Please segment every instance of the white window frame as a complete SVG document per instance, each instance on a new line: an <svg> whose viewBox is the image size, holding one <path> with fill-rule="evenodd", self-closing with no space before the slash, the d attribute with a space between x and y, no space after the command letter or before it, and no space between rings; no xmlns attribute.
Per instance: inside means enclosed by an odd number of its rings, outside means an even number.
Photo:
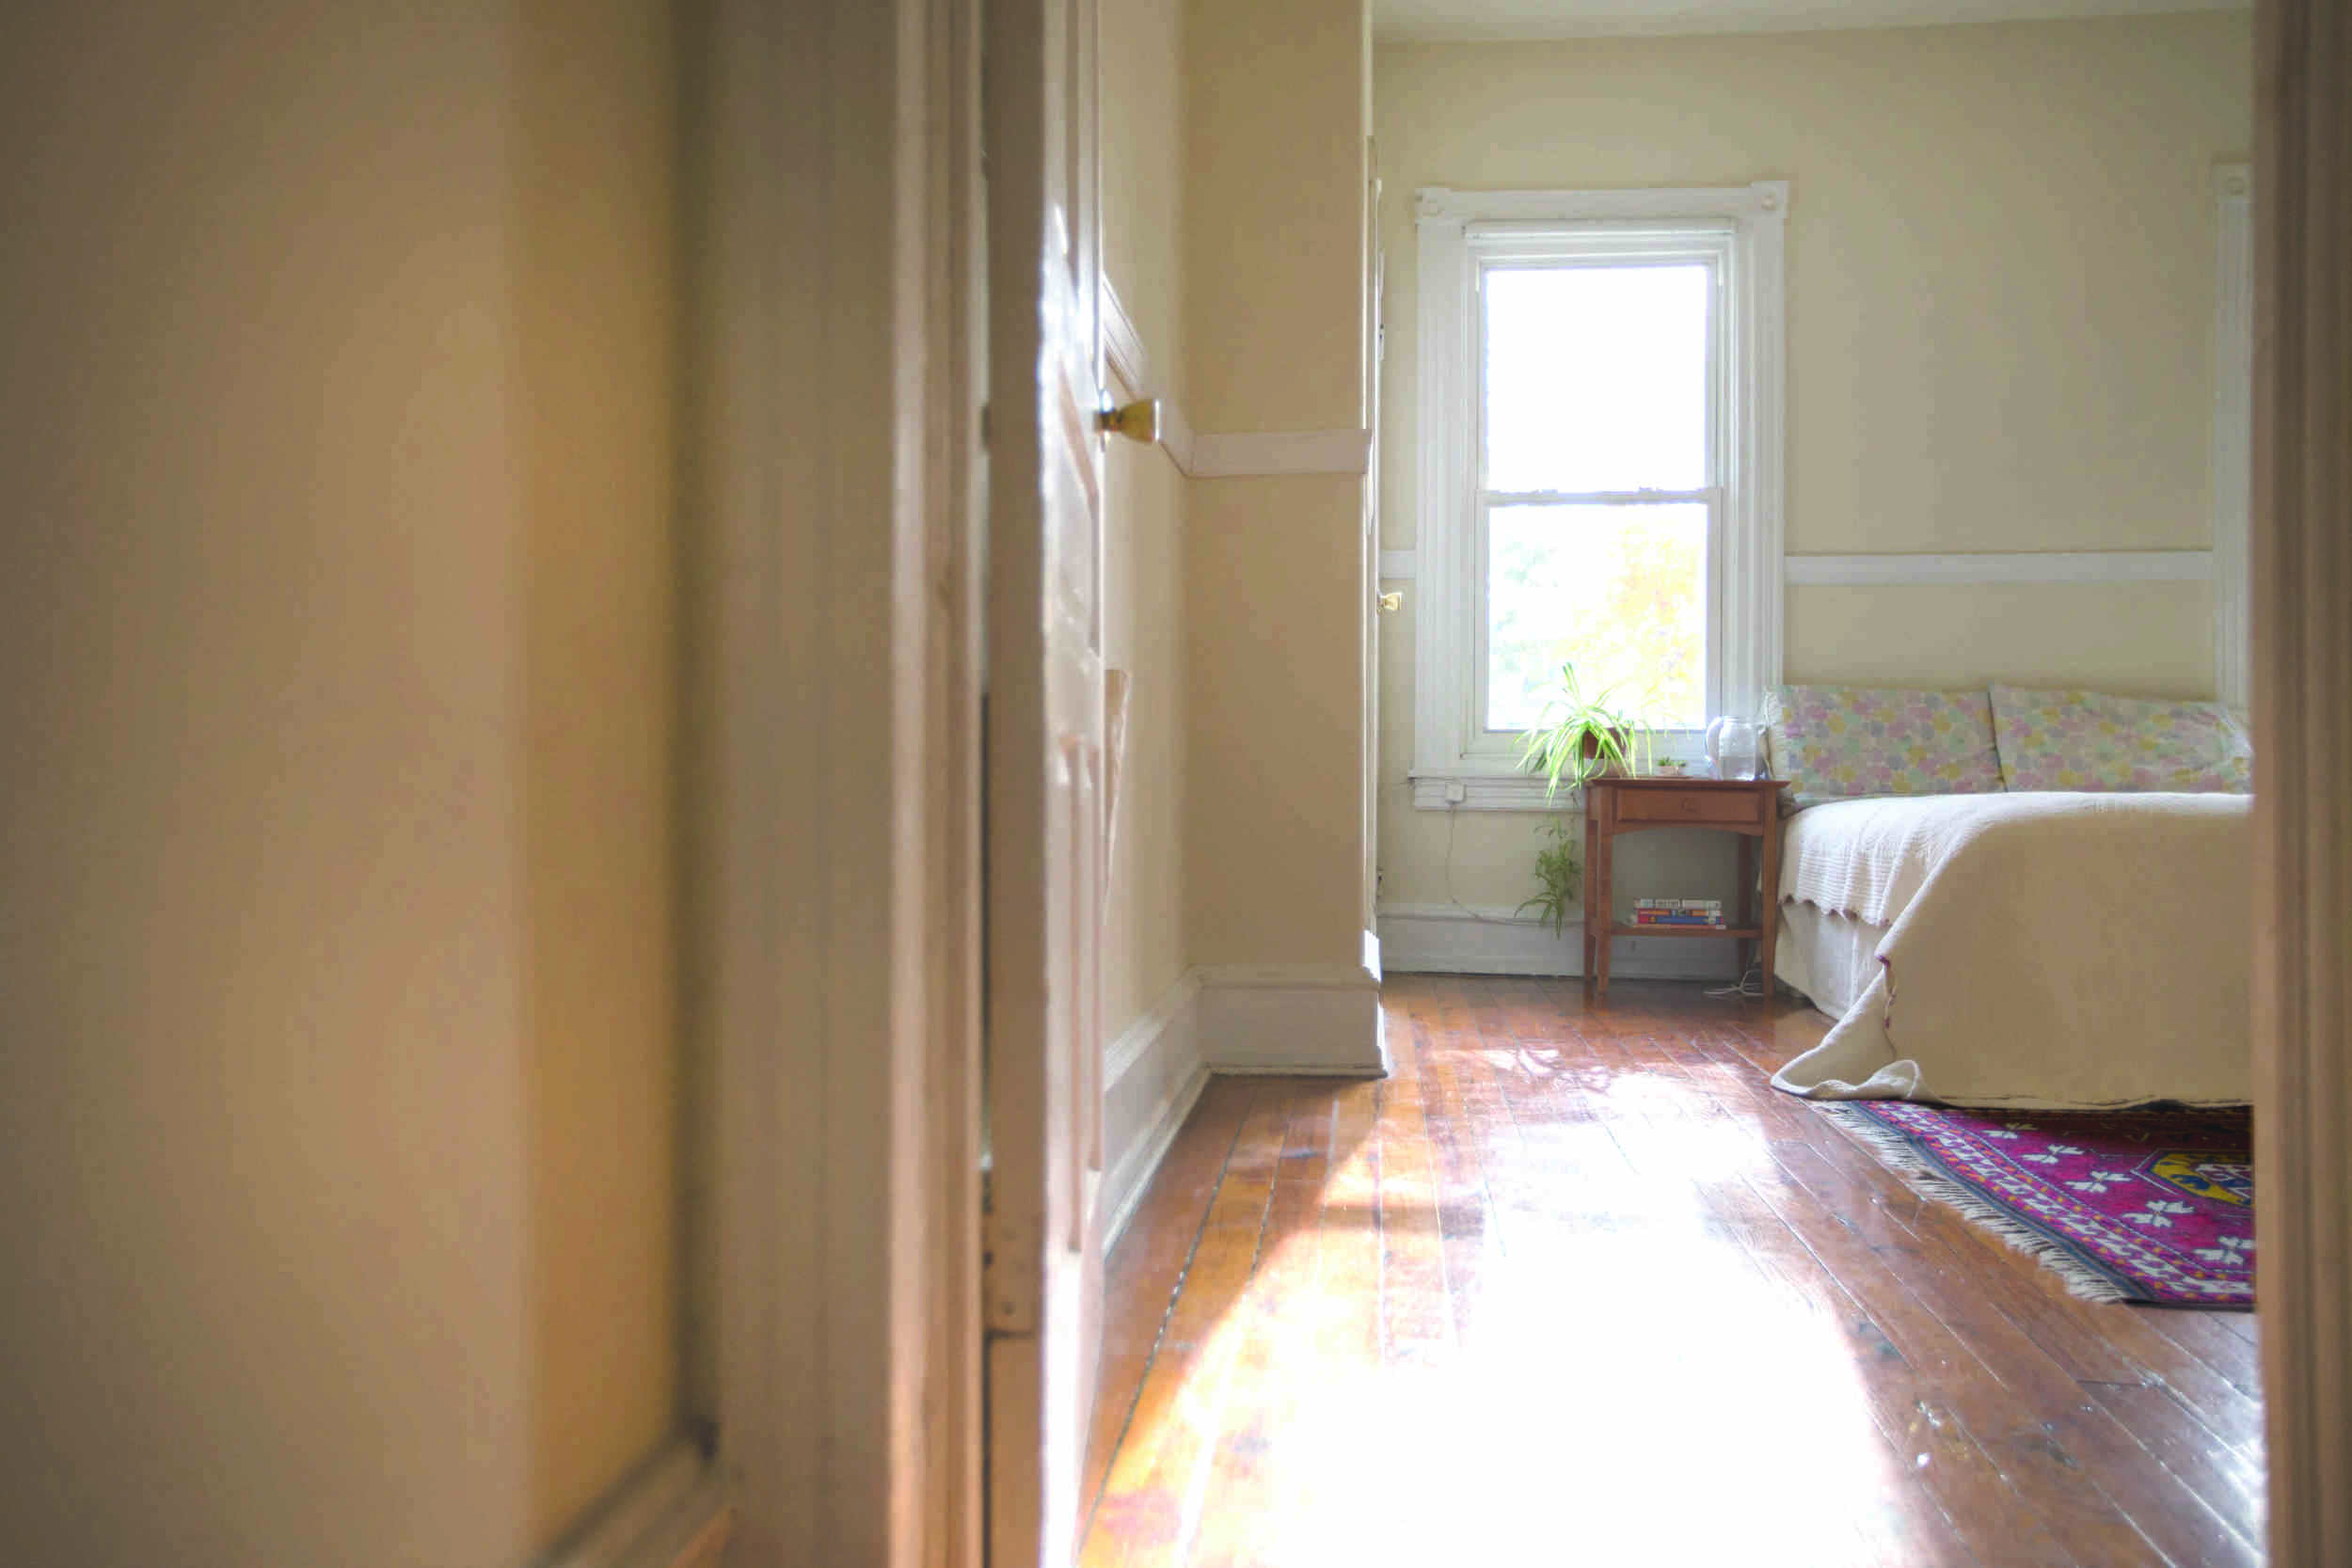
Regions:
<svg viewBox="0 0 2352 1568"><path fill-rule="evenodd" d="M2215 615L2216 696L2222 703L2243 711L2250 705L2249 598L2252 407L2253 267L2251 169L2244 163L2218 166L2214 174L2217 246L2213 486L2212 577Z"/></svg>
<svg viewBox="0 0 2352 1568"><path fill-rule="evenodd" d="M1436 186L1419 191L1419 463L1417 562L1422 591L1417 624L1413 797L1421 809L1548 810L1543 783L1517 768L1513 745L1485 730L1482 696L1484 532L1481 516L1479 259L1568 227L1630 251L1707 257L1717 268L1724 328L1712 412L1715 445L1710 532L1708 714L1756 715L1781 672L1785 218L1789 196L1786 181L1735 187L1608 191L1459 192ZM1697 731L1661 735L1661 755L1698 755Z"/></svg>

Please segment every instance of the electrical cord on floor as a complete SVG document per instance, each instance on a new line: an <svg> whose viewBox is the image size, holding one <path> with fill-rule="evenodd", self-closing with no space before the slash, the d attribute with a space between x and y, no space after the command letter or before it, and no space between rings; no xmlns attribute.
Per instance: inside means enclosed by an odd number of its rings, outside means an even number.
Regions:
<svg viewBox="0 0 2352 1568"><path fill-rule="evenodd" d="M1767 993L1764 984L1759 960L1749 964L1739 982L1732 986L1708 989L1703 993L1711 998L1735 998L1757 1000L1764 999Z"/></svg>

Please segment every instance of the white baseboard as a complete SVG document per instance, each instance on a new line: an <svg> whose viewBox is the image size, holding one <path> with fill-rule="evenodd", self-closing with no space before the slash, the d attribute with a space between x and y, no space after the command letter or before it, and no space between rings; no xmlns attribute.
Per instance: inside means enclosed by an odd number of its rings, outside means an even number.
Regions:
<svg viewBox="0 0 2352 1568"><path fill-rule="evenodd" d="M1104 1117L1105 1172L1103 1194L1106 1246L1117 1240L1209 1079L1209 1069L1200 1057L1200 1034L1201 984L1198 973L1186 971L1152 1008L1124 1030L1105 1052Z"/></svg>
<svg viewBox="0 0 2352 1568"><path fill-rule="evenodd" d="M1581 923L1571 920L1556 935L1549 923L1502 909L1470 909L1451 905L1382 905L1377 914L1386 969L1393 973L1474 974L1539 976L1581 975ZM1730 979L1737 958L1734 938L1617 938L1611 964L1612 978Z"/></svg>
<svg viewBox="0 0 2352 1568"><path fill-rule="evenodd" d="M1211 966L1200 971L1202 986L1200 1037L1203 1060L1216 1072L1381 1077L1389 1071L1378 1008L1381 967L1379 939L1368 931L1363 958L1354 965Z"/></svg>
<svg viewBox="0 0 2352 1568"><path fill-rule="evenodd" d="M596 1510L580 1530L549 1553L533 1560L539 1568L714 1568L731 1532L735 1514L724 1475L695 1441L682 1438L674 1441L624 1481Z"/></svg>
<svg viewBox="0 0 2352 1568"><path fill-rule="evenodd" d="M1148 1012L1124 1028L1104 1053L1104 1137L1105 1162L1103 1193L1106 1245L1121 1231L1213 1074L1268 1074L1350 1077L1384 1077L1388 1069L1379 1010L1380 942L1367 931L1360 963L1325 966L1216 966L1189 969Z"/></svg>
<svg viewBox="0 0 2352 1568"><path fill-rule="evenodd" d="M1174 1090L1159 1098L1148 1121L1107 1172L1104 1191L1105 1219L1104 1246L1107 1248L1116 1243L1139 1204L1152 1178L1213 1076L1205 1066L1195 1063Z"/></svg>

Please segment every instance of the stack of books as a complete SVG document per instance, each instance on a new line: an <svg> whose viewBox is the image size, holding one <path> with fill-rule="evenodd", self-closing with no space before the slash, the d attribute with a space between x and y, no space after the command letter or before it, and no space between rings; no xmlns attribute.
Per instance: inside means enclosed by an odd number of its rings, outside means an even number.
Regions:
<svg viewBox="0 0 2352 1568"><path fill-rule="evenodd" d="M1640 926L1722 927L1725 923L1721 899L1639 898L1635 902L1633 924Z"/></svg>

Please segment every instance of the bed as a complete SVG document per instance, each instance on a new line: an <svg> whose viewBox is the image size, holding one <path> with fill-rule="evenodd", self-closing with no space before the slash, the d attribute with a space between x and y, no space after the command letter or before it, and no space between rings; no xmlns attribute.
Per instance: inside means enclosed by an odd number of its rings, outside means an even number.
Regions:
<svg viewBox="0 0 2352 1568"><path fill-rule="evenodd" d="M1775 975L1836 1021L1821 1043L1774 1074L1775 1087L1818 1099L1901 1098L2025 1108L2094 1107L2169 1100L2194 1104L2244 1103L2250 1096L2249 1002L2251 824L2245 736L2213 705L2157 705L2074 692L1928 693L1780 688L1767 743L1803 808L1785 824ZM2167 709L2153 733L2138 708Z"/></svg>
<svg viewBox="0 0 2352 1568"><path fill-rule="evenodd" d="M1820 1045L1775 1074L1775 1086L1815 1098L1905 1098L2038 1108L2098 1106L2171 1100L2196 1104L2245 1102L2251 1095L2249 1047L2250 800L2231 794L2025 793L1859 800L1815 805L1786 824L1776 975L1838 1021Z"/></svg>

